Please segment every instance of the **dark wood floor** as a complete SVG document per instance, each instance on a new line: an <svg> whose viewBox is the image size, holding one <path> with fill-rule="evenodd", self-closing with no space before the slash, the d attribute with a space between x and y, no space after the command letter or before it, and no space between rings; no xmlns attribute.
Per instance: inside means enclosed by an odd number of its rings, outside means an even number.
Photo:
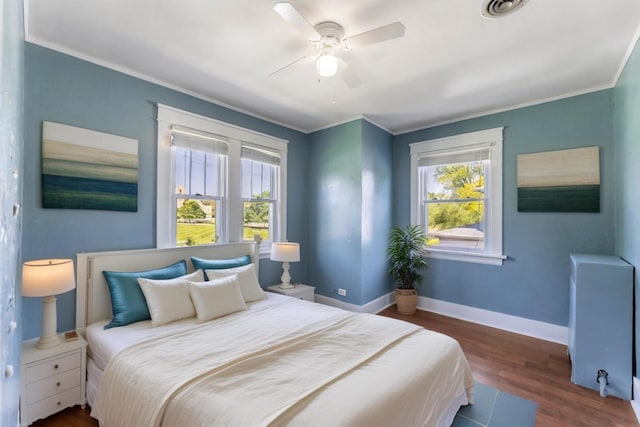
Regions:
<svg viewBox="0 0 640 427"><path fill-rule="evenodd" d="M597 392L570 383L570 363L564 346L419 310L415 316L403 316L396 314L393 307L380 313L386 316L402 319L451 336L459 341L469 361L476 380L538 403L536 427L626 427L639 425L629 403L613 397L601 398ZM99 424L89 416L89 409L82 410L79 406L32 424L37 427L95 427Z"/></svg>

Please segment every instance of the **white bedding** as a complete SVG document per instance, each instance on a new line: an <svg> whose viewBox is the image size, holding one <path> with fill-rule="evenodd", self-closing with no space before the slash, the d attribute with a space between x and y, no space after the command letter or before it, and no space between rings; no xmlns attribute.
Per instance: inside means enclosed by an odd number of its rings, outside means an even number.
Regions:
<svg viewBox="0 0 640 427"><path fill-rule="evenodd" d="M458 406L469 401L473 382L468 364L457 342L451 338L402 322L371 315L356 314L269 293L268 299L249 304L249 309L203 324L188 320L152 328L145 322L104 331L100 323L92 325L86 331L90 357L89 383L98 387L92 413L103 426L280 425L356 426L361 425L449 425ZM102 380L98 379L104 369Z"/></svg>
<svg viewBox="0 0 640 427"><path fill-rule="evenodd" d="M199 324L195 318L191 318L151 328L151 320L138 322L122 327L104 329L104 325L109 323L109 319L98 321L88 326L85 333L88 344L88 357L92 359L100 370L104 370L111 359L123 349L143 340L159 337L191 328ZM258 310L263 307L291 298L279 294L267 293L268 298L248 304L250 310Z"/></svg>

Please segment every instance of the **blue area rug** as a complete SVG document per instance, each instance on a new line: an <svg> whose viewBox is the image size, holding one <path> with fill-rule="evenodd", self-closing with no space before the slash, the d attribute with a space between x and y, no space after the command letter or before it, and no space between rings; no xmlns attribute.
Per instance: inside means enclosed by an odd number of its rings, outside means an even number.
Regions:
<svg viewBox="0 0 640 427"><path fill-rule="evenodd" d="M476 382L475 387L474 404L463 407L459 411L454 420L452 427L534 427L538 405L534 402L505 392L489 386Z"/></svg>

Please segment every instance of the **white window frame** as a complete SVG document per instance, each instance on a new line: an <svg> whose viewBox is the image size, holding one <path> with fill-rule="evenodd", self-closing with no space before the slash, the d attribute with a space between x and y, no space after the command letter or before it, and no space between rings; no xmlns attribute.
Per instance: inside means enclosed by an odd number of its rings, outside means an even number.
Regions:
<svg viewBox="0 0 640 427"><path fill-rule="evenodd" d="M278 200L279 192L281 187L280 182L280 173L276 174L271 174L270 179L270 188L275 188L276 198L262 199L256 199L252 197L242 197L243 206L245 202L264 202L269 204L270 208L269 217L273 218L275 214L276 219L280 213L278 213L279 207ZM279 226L278 221L269 221L269 235L271 236L278 235ZM243 145L254 149L259 149L262 147L256 147L245 142ZM257 161L260 163L260 160L248 158L245 159ZM267 163L268 166L273 166L275 165ZM273 192L270 193L273 197ZM280 165L278 161L278 168ZM244 216L244 209L243 214Z"/></svg>
<svg viewBox="0 0 640 427"><path fill-rule="evenodd" d="M156 247L161 248L175 246L176 212L176 204L172 203L175 191L173 187L174 177L173 151L171 147L171 125L177 125L223 136L229 139L227 190L227 201L223 218L223 234L220 242L243 242L243 221L244 215L241 183L242 179L241 156L241 144L248 143L280 152L280 183L275 232L271 241L263 241L260 246L261 257L266 257L270 254L271 242L286 241L287 205L287 140L282 139L161 104L157 104L157 120L158 124L157 143L157 198L156 221Z"/></svg>
<svg viewBox="0 0 640 427"><path fill-rule="evenodd" d="M502 252L502 161L503 127L430 140L410 144L411 169L410 186L411 209L410 216L411 224L420 224L426 227L422 213L421 186L419 170L419 159L425 157L470 149L488 148L490 152L489 167L485 189L489 190L487 195L488 200L485 206L485 241L483 250L455 250L430 247L428 257L494 265L502 265L503 260L507 258Z"/></svg>

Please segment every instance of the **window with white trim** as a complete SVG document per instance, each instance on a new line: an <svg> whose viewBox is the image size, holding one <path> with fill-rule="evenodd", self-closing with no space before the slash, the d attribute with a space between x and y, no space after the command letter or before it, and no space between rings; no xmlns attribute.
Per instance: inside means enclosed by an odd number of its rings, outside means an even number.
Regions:
<svg viewBox="0 0 640 427"><path fill-rule="evenodd" d="M173 198L176 215L175 246L185 246L216 243L221 237L225 209L227 205L226 196L226 175L228 160L228 150L229 142L227 138L176 125L171 125L171 144L173 152L174 187Z"/></svg>
<svg viewBox="0 0 640 427"><path fill-rule="evenodd" d="M280 156L278 152L268 150L263 147L259 147L244 143L241 149L242 167L243 230L243 240L250 240L258 233L264 241L273 241L273 236L278 234L278 224L274 220L278 215L278 210L280 166Z"/></svg>
<svg viewBox="0 0 640 427"><path fill-rule="evenodd" d="M423 225L430 243L429 253L430 257L500 265L505 257L502 253L502 128L488 130L410 144L411 164L411 223Z"/></svg>
<svg viewBox="0 0 640 427"><path fill-rule="evenodd" d="M256 233L262 238L261 253L269 253L271 242L286 240L286 177L287 141L211 119L158 104L157 232L157 247L194 245L253 240Z"/></svg>

